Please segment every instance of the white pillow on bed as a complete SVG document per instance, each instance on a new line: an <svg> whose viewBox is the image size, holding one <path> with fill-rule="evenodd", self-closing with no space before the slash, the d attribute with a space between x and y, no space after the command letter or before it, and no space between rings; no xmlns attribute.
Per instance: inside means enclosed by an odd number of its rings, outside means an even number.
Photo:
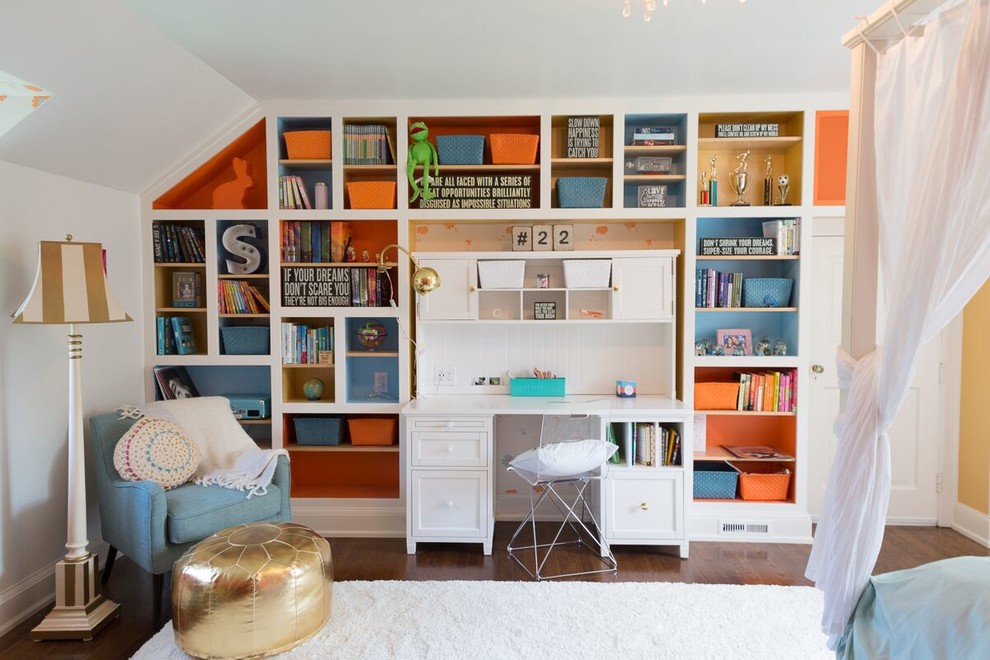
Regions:
<svg viewBox="0 0 990 660"><path fill-rule="evenodd" d="M588 439L550 444L521 453L508 464L514 469L540 475L542 477L563 477L581 474L598 468L608 460L617 450L617 445L603 440Z"/></svg>

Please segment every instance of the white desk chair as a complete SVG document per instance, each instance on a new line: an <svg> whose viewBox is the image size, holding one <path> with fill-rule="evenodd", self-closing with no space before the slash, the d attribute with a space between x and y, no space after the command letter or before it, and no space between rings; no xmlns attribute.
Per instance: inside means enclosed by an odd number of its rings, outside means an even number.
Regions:
<svg viewBox="0 0 990 660"><path fill-rule="evenodd" d="M602 480L608 460L616 450L618 446L601 439L601 421L598 417L558 415L542 415L540 445L515 457L507 469L523 478L530 486L531 510L518 526L508 544L507 553L532 577L538 580L617 572L617 562L603 535L593 510L588 504L585 494L591 482ZM589 550L596 558L596 568L566 573L545 574L544 567L552 551L558 546L575 544ZM538 509L548 499L564 517L550 543L540 543L537 534ZM516 545L517 539L528 524L532 531L532 545ZM532 569L526 560L530 557L528 551L532 551Z"/></svg>

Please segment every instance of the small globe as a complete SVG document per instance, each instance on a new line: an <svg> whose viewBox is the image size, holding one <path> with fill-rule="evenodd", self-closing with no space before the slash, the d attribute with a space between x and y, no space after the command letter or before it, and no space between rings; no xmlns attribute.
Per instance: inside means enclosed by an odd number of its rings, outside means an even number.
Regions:
<svg viewBox="0 0 990 660"><path fill-rule="evenodd" d="M381 345L387 336L387 330L381 323L370 321L359 328L356 333L358 343L364 348L368 350L373 350Z"/></svg>
<svg viewBox="0 0 990 660"><path fill-rule="evenodd" d="M319 400L323 395L325 391L325 384L321 379L313 377L305 381L303 385L303 393L307 400Z"/></svg>

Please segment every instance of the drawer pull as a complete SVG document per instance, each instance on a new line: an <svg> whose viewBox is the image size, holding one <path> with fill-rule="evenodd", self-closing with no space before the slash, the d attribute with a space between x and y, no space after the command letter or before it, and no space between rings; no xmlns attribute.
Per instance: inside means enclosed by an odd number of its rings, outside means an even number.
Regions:
<svg viewBox="0 0 990 660"><path fill-rule="evenodd" d="M648 510L649 508L649 506L647 502L642 502L640 505L640 509L644 511Z"/></svg>
<svg viewBox="0 0 990 660"><path fill-rule="evenodd" d="M454 447L451 445L447 445L445 449L445 453L450 454L454 453Z"/></svg>
<svg viewBox="0 0 990 660"><path fill-rule="evenodd" d="M452 421L447 421L445 425L447 429L448 428L454 428L454 422Z"/></svg>

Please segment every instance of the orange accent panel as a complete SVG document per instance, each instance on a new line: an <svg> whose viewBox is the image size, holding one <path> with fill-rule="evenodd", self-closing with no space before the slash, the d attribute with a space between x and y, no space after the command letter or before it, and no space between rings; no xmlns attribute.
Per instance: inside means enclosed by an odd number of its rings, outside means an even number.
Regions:
<svg viewBox="0 0 990 660"><path fill-rule="evenodd" d="M399 498L399 452L336 451L330 448L325 451L293 451L290 444L291 490L292 497L351 498Z"/></svg>
<svg viewBox="0 0 990 660"><path fill-rule="evenodd" d="M848 131L848 111L816 111L816 131L815 150L814 205L844 205L847 167Z"/></svg>
<svg viewBox="0 0 990 660"><path fill-rule="evenodd" d="M796 456L796 416L768 416L740 413L740 415L708 415L706 422L706 443L709 448L724 445L769 446L792 456Z"/></svg>
<svg viewBox="0 0 990 660"><path fill-rule="evenodd" d="M267 209L267 160L265 144L265 121L262 120L187 176L180 182L153 202L153 209L176 209L197 210L213 208L213 193L218 187L235 179L235 174L232 163L236 156L247 161L249 174L255 185L248 189L243 198L243 209Z"/></svg>

